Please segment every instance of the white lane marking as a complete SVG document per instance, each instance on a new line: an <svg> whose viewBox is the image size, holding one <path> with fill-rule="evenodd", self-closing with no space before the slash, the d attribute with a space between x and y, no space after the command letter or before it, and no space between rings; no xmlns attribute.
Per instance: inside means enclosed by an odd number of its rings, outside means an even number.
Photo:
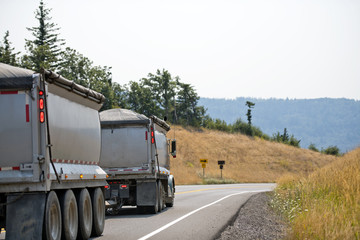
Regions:
<svg viewBox="0 0 360 240"><path fill-rule="evenodd" d="M154 231L138 239L139 240L145 240L157 234L175 224L184 219L197 212L201 210L217 203L223 200L232 196L244 194L246 193L261 192L268 191L266 190L259 190L257 191L248 191L237 193L231 194L224 197L209 204L199 208L173 221Z"/></svg>

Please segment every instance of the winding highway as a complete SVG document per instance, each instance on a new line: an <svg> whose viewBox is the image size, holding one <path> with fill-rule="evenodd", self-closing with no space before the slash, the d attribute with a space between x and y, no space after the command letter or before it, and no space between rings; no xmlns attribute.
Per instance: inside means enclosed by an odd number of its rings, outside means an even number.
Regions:
<svg viewBox="0 0 360 240"><path fill-rule="evenodd" d="M219 234L232 220L236 215L241 206L248 200L250 196L259 192L270 191L275 187L275 184L233 184L229 185L190 185L176 186L176 195L174 207L168 208L157 214L144 214L138 213L136 208L123 208L118 216L107 216L104 232L102 236L94 239L103 240L125 239L129 240L134 239L139 239L143 240L148 239L162 239L160 240L169 239L199 239L215 239Z"/></svg>

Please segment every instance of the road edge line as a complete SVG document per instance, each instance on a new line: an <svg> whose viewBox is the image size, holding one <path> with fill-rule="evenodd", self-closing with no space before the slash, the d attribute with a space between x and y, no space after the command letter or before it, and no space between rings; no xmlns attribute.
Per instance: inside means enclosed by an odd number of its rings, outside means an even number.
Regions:
<svg viewBox="0 0 360 240"><path fill-rule="evenodd" d="M226 196L211 203L194 210L192 212L188 213L181 217L173 221L154 231L138 239L139 240L145 240L159 233L173 225L192 215L197 212L201 210L217 203L227 198L237 195L245 194L248 193L263 192L266 190L259 190L257 191L248 191L237 193L231 194Z"/></svg>

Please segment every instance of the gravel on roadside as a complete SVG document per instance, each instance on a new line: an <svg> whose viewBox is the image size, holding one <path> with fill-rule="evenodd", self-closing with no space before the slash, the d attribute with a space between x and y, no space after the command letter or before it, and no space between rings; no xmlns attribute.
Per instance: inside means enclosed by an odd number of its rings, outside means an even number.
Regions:
<svg viewBox="0 0 360 240"><path fill-rule="evenodd" d="M238 215L233 223L225 229L217 239L218 240L231 240L235 239L244 240L254 240L252 239L271 240L275 239L277 240L285 238L288 226L281 218L278 214L276 214L269 204L271 198L268 193L258 193L260 194L253 195L241 208L238 213Z"/></svg>

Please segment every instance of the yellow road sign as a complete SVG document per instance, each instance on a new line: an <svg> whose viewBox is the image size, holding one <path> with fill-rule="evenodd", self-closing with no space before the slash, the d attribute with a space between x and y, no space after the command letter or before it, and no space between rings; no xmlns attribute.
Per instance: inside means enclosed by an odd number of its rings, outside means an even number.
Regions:
<svg viewBox="0 0 360 240"><path fill-rule="evenodd" d="M200 159L200 163L204 163L202 164L206 163L204 164L208 163L208 159Z"/></svg>
<svg viewBox="0 0 360 240"><path fill-rule="evenodd" d="M206 168L206 163L202 163L202 168Z"/></svg>

